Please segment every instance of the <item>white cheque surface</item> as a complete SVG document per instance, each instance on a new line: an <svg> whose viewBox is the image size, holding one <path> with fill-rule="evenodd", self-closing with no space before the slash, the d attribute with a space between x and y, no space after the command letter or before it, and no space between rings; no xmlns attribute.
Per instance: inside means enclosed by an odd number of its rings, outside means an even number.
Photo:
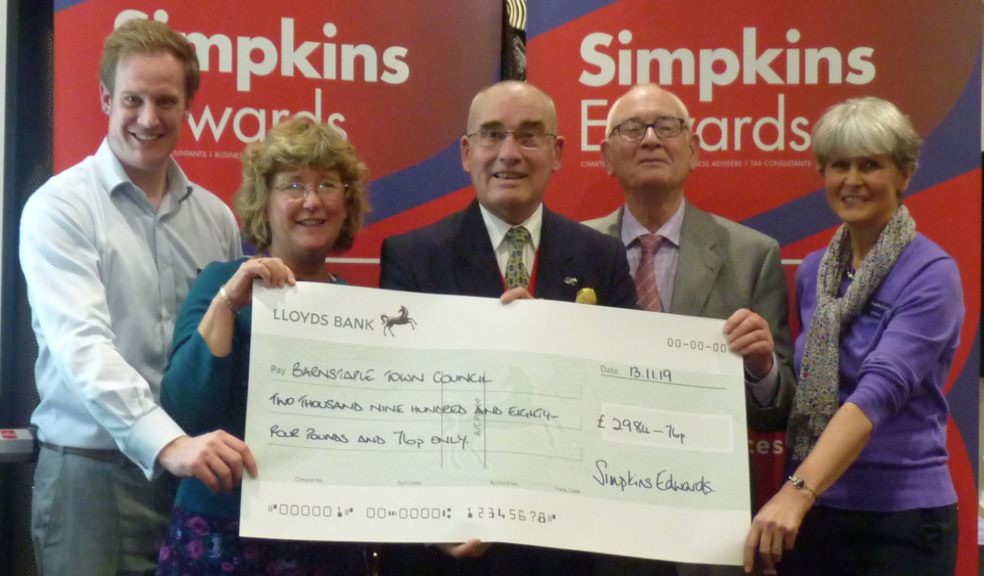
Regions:
<svg viewBox="0 0 984 576"><path fill-rule="evenodd" d="M258 461L261 476L243 481L242 535L291 539L388 542L457 542L471 538L690 562L739 564L750 512L743 370L740 358L726 351L722 321L539 300L515 302L505 307L495 299L430 295L300 282L294 289L255 289L246 438Z"/></svg>

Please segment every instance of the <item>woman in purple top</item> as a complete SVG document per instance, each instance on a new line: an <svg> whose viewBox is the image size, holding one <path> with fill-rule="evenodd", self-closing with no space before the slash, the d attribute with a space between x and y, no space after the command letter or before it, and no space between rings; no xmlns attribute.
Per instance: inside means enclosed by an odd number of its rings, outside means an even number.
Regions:
<svg viewBox="0 0 984 576"><path fill-rule="evenodd" d="M960 276L955 262L940 247L916 231L915 224L901 200L916 167L921 141L907 117L889 102L871 97L847 100L828 109L814 128L813 146L830 207L843 222L826 249L807 256L797 273L797 290L802 332L797 340L795 359L800 378L788 431L792 476L755 517L745 544L745 570L750 573L757 551L767 574L779 569L782 575L950 575L954 573L957 547L956 495L947 465L946 430L948 407L943 390L958 344L964 310Z"/></svg>

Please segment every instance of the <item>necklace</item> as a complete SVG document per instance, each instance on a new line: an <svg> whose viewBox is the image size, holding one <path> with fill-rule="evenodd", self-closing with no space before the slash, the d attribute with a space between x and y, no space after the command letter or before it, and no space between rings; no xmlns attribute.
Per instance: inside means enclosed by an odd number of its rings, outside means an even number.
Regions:
<svg viewBox="0 0 984 576"><path fill-rule="evenodd" d="M845 270L845 274L849 280L854 280L856 272L856 270L852 268L846 268Z"/></svg>

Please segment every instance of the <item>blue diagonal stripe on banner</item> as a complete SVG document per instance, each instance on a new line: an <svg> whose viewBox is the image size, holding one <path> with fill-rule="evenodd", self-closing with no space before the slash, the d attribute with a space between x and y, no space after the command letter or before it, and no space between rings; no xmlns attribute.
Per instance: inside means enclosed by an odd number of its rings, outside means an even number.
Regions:
<svg viewBox="0 0 984 576"><path fill-rule="evenodd" d="M530 41L538 35L557 28L566 23L584 15L616 2L618 0L529 0L528 6L527 37Z"/></svg>
<svg viewBox="0 0 984 576"><path fill-rule="evenodd" d="M374 181L369 185L369 195L373 209L367 220L367 224L380 221L460 189L470 184L470 176L462 170L459 141L454 141L451 145L426 161Z"/></svg>
<svg viewBox="0 0 984 576"><path fill-rule="evenodd" d="M54 5L54 11L57 12L65 9L70 8L75 5L83 2L86 0L55 0Z"/></svg>

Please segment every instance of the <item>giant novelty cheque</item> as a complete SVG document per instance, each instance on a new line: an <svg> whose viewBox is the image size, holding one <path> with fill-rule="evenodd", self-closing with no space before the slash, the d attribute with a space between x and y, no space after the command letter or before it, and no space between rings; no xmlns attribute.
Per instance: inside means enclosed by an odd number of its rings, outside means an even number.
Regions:
<svg viewBox="0 0 984 576"><path fill-rule="evenodd" d="M333 541L408 542L460 542L470 538L690 562L739 564L750 513L742 360L727 350L722 321L540 300L521 300L504 306L497 299L430 295L311 283L283 289L255 288L246 438L257 459L260 475L243 480L242 536Z"/></svg>

